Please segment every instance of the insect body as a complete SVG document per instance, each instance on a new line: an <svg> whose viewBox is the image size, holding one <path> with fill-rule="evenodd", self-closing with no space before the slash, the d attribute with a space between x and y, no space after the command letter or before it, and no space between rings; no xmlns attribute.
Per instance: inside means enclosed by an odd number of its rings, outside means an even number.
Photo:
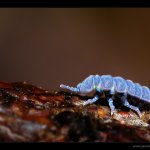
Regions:
<svg viewBox="0 0 150 150"><path fill-rule="evenodd" d="M114 97L116 95L118 95L121 101L122 105L123 105L137 112L137 113L141 118L141 113L139 109L139 108L129 104L128 100L127 99L127 95L129 95L133 97L135 97L143 101L150 103L150 90L148 87L144 86L142 86L138 83L134 83L130 80L126 80L121 77L117 76L118 77L113 77L110 75L101 75L103 76L95 75L90 75L90 76L83 80L84 81L80 83L76 86L78 87L72 87L61 84L60 87L64 89L67 89L78 94L82 96L87 96L90 92L94 91L100 93L108 93L107 99L108 101L109 106L111 110L111 115L114 113L115 107L113 103ZM97 94L91 99L89 99L82 104L85 105L90 104L95 102L99 99L100 95L101 94Z"/></svg>

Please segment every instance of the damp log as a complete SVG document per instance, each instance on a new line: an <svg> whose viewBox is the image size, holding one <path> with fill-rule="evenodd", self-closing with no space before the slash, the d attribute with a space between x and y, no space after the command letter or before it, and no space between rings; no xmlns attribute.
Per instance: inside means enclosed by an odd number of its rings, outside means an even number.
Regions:
<svg viewBox="0 0 150 150"><path fill-rule="evenodd" d="M90 97L83 97L76 95L72 93L59 91L54 92L50 92L40 87L35 86L24 82L18 82L12 83L0 82L0 141L3 142L70 142L150 142L150 113L149 109L145 110L142 110L142 118L139 118L137 114L131 110L119 105L117 106L115 114L112 116L110 116L110 109L106 100L105 97L101 97L96 103L82 107L82 103Z"/></svg>

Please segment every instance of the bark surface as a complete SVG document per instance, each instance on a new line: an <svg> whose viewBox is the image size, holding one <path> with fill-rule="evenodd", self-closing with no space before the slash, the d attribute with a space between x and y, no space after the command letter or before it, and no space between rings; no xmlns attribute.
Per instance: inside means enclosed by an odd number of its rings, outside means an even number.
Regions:
<svg viewBox="0 0 150 150"><path fill-rule="evenodd" d="M142 118L139 118L137 114L131 110L124 107L117 103L116 106L116 111L114 115L110 117L110 109L106 100L105 97L101 97L96 103L82 107L82 103L90 97L83 97L71 93L58 91L52 93L42 88L37 87L29 84L25 82L21 82L11 83L0 82L0 141L3 142L150 142L150 113L149 109L142 109Z"/></svg>

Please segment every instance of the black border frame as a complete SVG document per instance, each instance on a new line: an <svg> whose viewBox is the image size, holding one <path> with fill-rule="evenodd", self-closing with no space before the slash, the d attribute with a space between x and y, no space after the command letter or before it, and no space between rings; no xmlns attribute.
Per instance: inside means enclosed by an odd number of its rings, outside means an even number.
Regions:
<svg viewBox="0 0 150 150"><path fill-rule="evenodd" d="M6 1L2 0L0 2L0 7L150 7L150 1L146 0L112 0L70 0L72 1L66 0L32 0L4 0Z"/></svg>

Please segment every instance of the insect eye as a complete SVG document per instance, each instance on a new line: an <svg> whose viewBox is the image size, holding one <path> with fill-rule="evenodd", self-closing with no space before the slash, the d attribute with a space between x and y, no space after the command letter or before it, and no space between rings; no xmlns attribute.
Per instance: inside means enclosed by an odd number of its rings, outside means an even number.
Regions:
<svg viewBox="0 0 150 150"><path fill-rule="evenodd" d="M93 88L96 89L96 85L93 85Z"/></svg>
<svg viewBox="0 0 150 150"><path fill-rule="evenodd" d="M77 88L80 88L81 84L79 83L77 86Z"/></svg>

